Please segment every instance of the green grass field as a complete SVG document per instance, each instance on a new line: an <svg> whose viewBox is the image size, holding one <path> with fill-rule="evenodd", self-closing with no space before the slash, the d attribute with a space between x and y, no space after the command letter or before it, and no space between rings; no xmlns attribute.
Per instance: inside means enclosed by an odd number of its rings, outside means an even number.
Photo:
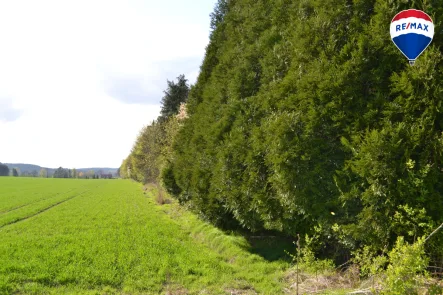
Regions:
<svg viewBox="0 0 443 295"><path fill-rule="evenodd" d="M283 294L285 282L283 278L289 263L279 260L270 262L255 254L251 254L249 243L242 237L229 235L199 220L192 214L180 208L176 204L156 205L152 191L143 192L141 185L134 182L122 180L97 180L49 179L0 177L0 294L244 294Z"/></svg>

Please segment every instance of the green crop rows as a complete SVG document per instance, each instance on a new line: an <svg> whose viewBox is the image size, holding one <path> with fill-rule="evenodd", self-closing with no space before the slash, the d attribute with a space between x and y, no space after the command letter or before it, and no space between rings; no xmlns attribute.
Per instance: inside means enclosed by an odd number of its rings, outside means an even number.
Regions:
<svg viewBox="0 0 443 295"><path fill-rule="evenodd" d="M130 181L109 180L35 179L7 177L0 180L0 294L19 293L32 294L65 293L76 294L80 293L101 294L119 293L134 294L228 294L240 291L244 294L282 294L282 275L286 264L282 262L268 262L246 251L247 246L242 238L229 236L206 224L187 212L182 213L177 218L166 212L175 210L175 204L160 206L155 203L152 196L143 194L140 185Z"/></svg>
<svg viewBox="0 0 443 295"><path fill-rule="evenodd" d="M12 223L28 218L63 202L86 192L96 186L96 183L86 183L81 180L49 179L20 179L8 178L9 181L3 184L0 189L0 228Z"/></svg>

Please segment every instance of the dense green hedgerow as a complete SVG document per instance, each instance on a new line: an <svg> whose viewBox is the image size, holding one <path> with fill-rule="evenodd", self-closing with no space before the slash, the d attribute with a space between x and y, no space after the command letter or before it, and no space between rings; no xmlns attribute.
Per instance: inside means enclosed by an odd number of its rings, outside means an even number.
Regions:
<svg viewBox="0 0 443 295"><path fill-rule="evenodd" d="M187 204L206 219L221 225L236 224L251 230L272 229L288 235L310 233L319 225L323 230L323 254L330 256L344 255L343 249L353 249L363 244L379 249L392 247L400 235L410 242L442 222L443 200L442 152L443 148L442 82L443 74L441 47L443 31L436 29L433 42L412 67L390 40L389 27L392 17L401 10L411 8L422 9L432 16L437 29L441 24L443 2L427 1L338 0L334 1L280 0L220 0L213 17L213 30L197 83L192 87L188 101L189 116L175 140L173 157L166 167L167 185L180 201ZM428 247L433 254L440 255L443 238L439 234Z"/></svg>

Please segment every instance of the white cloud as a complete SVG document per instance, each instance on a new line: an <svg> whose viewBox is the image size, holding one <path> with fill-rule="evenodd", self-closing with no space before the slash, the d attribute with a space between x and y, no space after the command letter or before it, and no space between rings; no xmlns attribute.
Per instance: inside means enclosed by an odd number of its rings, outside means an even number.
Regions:
<svg viewBox="0 0 443 295"><path fill-rule="evenodd" d="M7 122L15 121L16 120L21 116L22 112L21 110L14 108L12 101L12 99L7 97L0 97L0 121Z"/></svg>
<svg viewBox="0 0 443 295"><path fill-rule="evenodd" d="M16 0L12 1L0 1L0 89L0 162L22 162L52 167L61 166L68 167L119 166L122 159L127 156L139 130L158 116L160 108L159 104L167 79L172 80L183 72L191 82L195 81L208 39L209 31L209 15L216 1L195 0L191 1L174 0L162 1L128 0Z"/></svg>

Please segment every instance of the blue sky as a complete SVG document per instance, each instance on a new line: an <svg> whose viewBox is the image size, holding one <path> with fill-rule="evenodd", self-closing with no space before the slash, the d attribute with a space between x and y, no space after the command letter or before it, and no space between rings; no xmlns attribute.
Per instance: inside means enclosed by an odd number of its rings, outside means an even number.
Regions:
<svg viewBox="0 0 443 295"><path fill-rule="evenodd" d="M67 168L100 166L117 167L128 154L140 129L159 115L160 103L167 80L172 80L184 73L191 83L195 82L203 58L209 35L210 14L217 1L201 0L186 1L180 0L146 1L136 0L15 0L0 2L0 162L14 162L29 163L49 167L63 166Z"/></svg>

